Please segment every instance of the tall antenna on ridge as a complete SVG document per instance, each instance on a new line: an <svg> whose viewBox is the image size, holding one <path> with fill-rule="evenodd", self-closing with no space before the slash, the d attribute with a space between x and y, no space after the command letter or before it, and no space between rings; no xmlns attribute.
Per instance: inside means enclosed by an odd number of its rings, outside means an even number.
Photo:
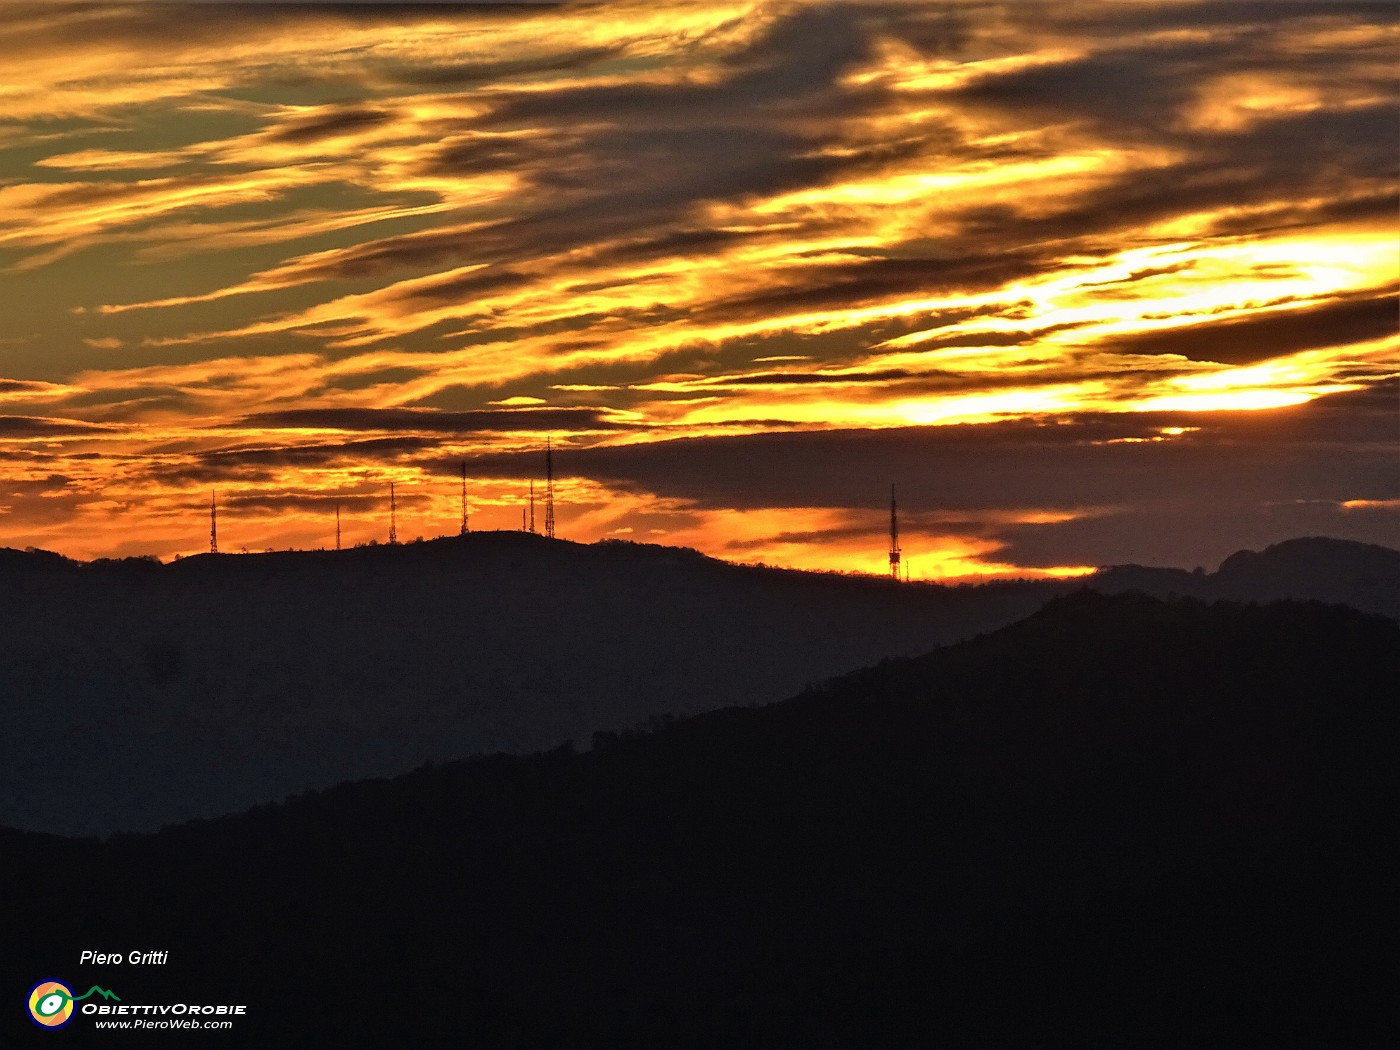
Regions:
<svg viewBox="0 0 1400 1050"><path fill-rule="evenodd" d="M534 488L533 478L529 484L529 522L528 531L532 534L536 532L535 513Z"/></svg>
<svg viewBox="0 0 1400 1050"><path fill-rule="evenodd" d="M555 528L552 459L552 448L550 440L547 435L546 460L546 500L545 523L545 535L551 539L555 537Z"/></svg>
<svg viewBox="0 0 1400 1050"><path fill-rule="evenodd" d="M391 524L388 543L391 545L397 544L396 517L396 500L394 487L394 483L391 481Z"/></svg>
<svg viewBox="0 0 1400 1050"><path fill-rule="evenodd" d="M469 532L467 499L466 490L466 475L467 467L466 462L464 459L461 464L461 519L459 535L465 535Z"/></svg>
<svg viewBox="0 0 1400 1050"><path fill-rule="evenodd" d="M337 551L341 549L341 531L340 506L338 502L335 506L336 528L336 533L335 548Z"/></svg>
<svg viewBox="0 0 1400 1050"><path fill-rule="evenodd" d="M210 517L210 554L218 554L217 535L216 502L216 490L211 490Z"/></svg>
<svg viewBox="0 0 1400 1050"><path fill-rule="evenodd" d="M889 561L891 577L897 582L900 578L901 549L899 543L895 487L892 483L891 488L890 515L890 540Z"/></svg>

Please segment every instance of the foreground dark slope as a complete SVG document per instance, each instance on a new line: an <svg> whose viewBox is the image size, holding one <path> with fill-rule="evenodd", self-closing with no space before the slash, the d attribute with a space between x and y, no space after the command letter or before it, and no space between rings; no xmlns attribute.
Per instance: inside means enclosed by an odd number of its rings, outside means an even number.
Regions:
<svg viewBox="0 0 1400 1050"><path fill-rule="evenodd" d="M770 708L716 711L647 735L604 738L593 751L452 763L392 781L355 784L243 815L100 844L6 833L5 899L41 905L9 914L14 956L37 974L117 987L133 1003L209 998L249 1004L249 1015L221 1046L963 1046L1302 1047L1371 1045L1366 949L1379 947L1381 795L1393 754L1393 686L1400 668L1400 627L1385 619L1308 603L1250 607L1080 593L998 632L914 660L890 661ZM172 964L158 971L75 966L81 948L168 947Z"/></svg>

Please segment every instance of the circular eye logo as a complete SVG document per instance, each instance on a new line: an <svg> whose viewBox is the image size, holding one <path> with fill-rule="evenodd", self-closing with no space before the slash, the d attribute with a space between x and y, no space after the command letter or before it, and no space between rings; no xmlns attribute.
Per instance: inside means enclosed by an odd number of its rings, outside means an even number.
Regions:
<svg viewBox="0 0 1400 1050"><path fill-rule="evenodd" d="M70 990L60 982L46 981L35 986L31 991L28 998L29 1012L36 1023L46 1027L58 1027L68 1022L74 1012L73 997Z"/></svg>

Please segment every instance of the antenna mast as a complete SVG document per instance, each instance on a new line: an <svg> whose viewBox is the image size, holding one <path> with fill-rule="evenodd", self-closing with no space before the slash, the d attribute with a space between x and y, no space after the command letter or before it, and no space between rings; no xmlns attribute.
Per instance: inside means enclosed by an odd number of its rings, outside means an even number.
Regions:
<svg viewBox="0 0 1400 1050"><path fill-rule="evenodd" d="M335 506L336 530L336 535L335 548L337 551L341 549L341 532L340 509L339 502Z"/></svg>
<svg viewBox="0 0 1400 1050"><path fill-rule="evenodd" d="M529 484L529 520L528 531L532 534L536 532L535 511L534 488L533 478Z"/></svg>
<svg viewBox="0 0 1400 1050"><path fill-rule="evenodd" d="M545 535L551 539L555 537L554 497L553 492L552 449L550 440L547 436L546 457L546 499L545 522Z"/></svg>
<svg viewBox="0 0 1400 1050"><path fill-rule="evenodd" d="M211 490L210 517L210 554L218 554L217 535L216 502L216 490Z"/></svg>
<svg viewBox="0 0 1400 1050"><path fill-rule="evenodd" d="M396 501L394 483L391 481L391 524L388 543L391 545L397 544L396 517Z"/></svg>
<svg viewBox="0 0 1400 1050"><path fill-rule="evenodd" d="M459 535L465 535L469 532L467 499L466 490L466 475L467 467L466 462L464 459L461 464L461 521Z"/></svg>
<svg viewBox="0 0 1400 1050"><path fill-rule="evenodd" d="M895 487L892 483L891 490L890 513L890 540L889 561L891 577L897 582L900 578L901 549L899 543L898 532L897 509L895 491Z"/></svg>

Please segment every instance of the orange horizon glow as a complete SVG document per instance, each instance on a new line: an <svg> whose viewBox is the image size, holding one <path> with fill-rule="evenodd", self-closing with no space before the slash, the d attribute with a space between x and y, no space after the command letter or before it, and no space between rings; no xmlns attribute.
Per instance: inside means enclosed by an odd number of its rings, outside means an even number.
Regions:
<svg viewBox="0 0 1400 1050"><path fill-rule="evenodd" d="M216 504L220 555L334 550L338 507L342 549L389 544L389 481L395 481L395 525L400 544L458 536L461 516L460 480L446 475L426 482L407 473L374 479L346 478L331 480L321 492L302 491L303 509L273 510L257 506L256 497L221 486L147 507L150 532L115 551L102 540L86 545L81 538L61 553L81 561L114 556L154 556L166 562L209 552L210 499ZM560 539L583 543L619 540L695 549L725 562L796 570L887 577L887 511L856 513L813 507L736 514L701 510L683 503L612 490L578 479L561 478L555 485L555 503ZM901 525L904 570L913 582L956 583L1018 578L1069 578L1093 573L1099 566L1021 566L995 558L1001 543L949 533L936 520L920 521L906 516ZM530 519L529 482L535 480L534 531L544 532L545 488L542 479L468 479L469 532L524 532ZM815 529L860 530L864 535L813 543L783 541L785 531ZM1060 522L1084 516L1074 512L1001 512L991 517L1010 522ZM624 523L642 511L660 523L641 529ZM118 510L118 502L98 504L103 509Z"/></svg>

